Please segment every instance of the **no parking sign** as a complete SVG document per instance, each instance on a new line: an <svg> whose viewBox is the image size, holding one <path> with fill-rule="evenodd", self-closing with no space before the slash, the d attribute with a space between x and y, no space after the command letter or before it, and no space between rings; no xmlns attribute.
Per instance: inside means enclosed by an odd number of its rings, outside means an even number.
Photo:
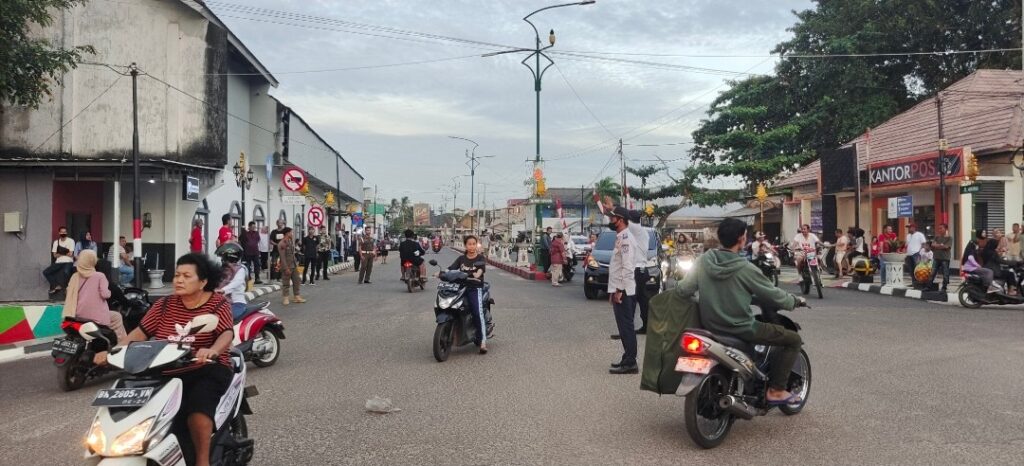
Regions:
<svg viewBox="0 0 1024 466"><path fill-rule="evenodd" d="M325 217L325 213L323 208L319 206L313 206L307 211L306 215L307 223L312 226L317 227L321 227L324 223Z"/></svg>

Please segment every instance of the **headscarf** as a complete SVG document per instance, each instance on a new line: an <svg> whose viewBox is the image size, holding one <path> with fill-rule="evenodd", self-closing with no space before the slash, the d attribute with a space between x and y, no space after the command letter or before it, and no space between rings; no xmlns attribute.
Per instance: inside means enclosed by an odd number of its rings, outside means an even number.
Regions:
<svg viewBox="0 0 1024 466"><path fill-rule="evenodd" d="M72 276L69 281L66 291L66 299L62 315L66 317L74 317L76 314L79 291L83 284L84 280L88 280L96 271L95 267L98 261L96 252L90 249L83 249L80 253L76 267L77 271Z"/></svg>

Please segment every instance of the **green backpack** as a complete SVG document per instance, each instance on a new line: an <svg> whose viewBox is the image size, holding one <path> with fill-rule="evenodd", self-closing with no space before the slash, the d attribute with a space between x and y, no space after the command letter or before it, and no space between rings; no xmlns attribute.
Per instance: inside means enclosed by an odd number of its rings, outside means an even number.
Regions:
<svg viewBox="0 0 1024 466"><path fill-rule="evenodd" d="M661 394L675 394L683 374L675 371L676 362L681 353L681 335L685 329L700 328L700 315L696 300L682 296L674 287L650 298L646 341L641 378L641 389Z"/></svg>

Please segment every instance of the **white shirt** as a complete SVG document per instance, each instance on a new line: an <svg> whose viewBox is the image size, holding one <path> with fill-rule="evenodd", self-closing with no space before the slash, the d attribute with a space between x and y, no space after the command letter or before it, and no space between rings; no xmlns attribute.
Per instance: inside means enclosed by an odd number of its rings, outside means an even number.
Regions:
<svg viewBox="0 0 1024 466"><path fill-rule="evenodd" d="M614 248L609 267L609 273L607 289L608 293L613 293L617 290L625 290L626 296L634 296L636 291L636 282L634 273L636 261L634 254L637 248L635 240L628 228L616 233L616 239Z"/></svg>
<svg viewBox="0 0 1024 466"><path fill-rule="evenodd" d="M919 231L917 231L908 236L906 240L906 247L908 255L912 255L916 254L921 251L922 246L926 243L927 240L924 234Z"/></svg>
<svg viewBox="0 0 1024 466"><path fill-rule="evenodd" d="M769 242L765 241L766 242L756 241L751 245L751 250L753 255L756 256L760 253L761 246L765 248L766 252L774 252L774 249Z"/></svg>
<svg viewBox="0 0 1024 466"><path fill-rule="evenodd" d="M262 253L270 253L270 248L269 233L264 233L260 232L260 238L258 246L258 250Z"/></svg>
<svg viewBox="0 0 1024 466"><path fill-rule="evenodd" d="M791 243L791 245L797 245L799 250L803 250L806 248L803 246L808 246L813 249L816 244L820 243L819 238L813 233L809 233L806 238L802 233L798 233L794 238Z"/></svg>
<svg viewBox="0 0 1024 466"><path fill-rule="evenodd" d="M649 239L649 235L646 228L637 223L628 222L628 229L634 241L635 248L633 252L634 256L633 261L635 268L645 268L647 265L647 252Z"/></svg>
<svg viewBox="0 0 1024 466"><path fill-rule="evenodd" d="M75 241L69 237L65 237L64 239L56 239L52 244L51 253L57 253L58 246L66 248L71 255L75 250ZM56 258L55 263L70 263L74 261L70 255L58 255Z"/></svg>
<svg viewBox="0 0 1024 466"><path fill-rule="evenodd" d="M245 266L239 265L238 268L230 281L226 285L221 288L225 295L229 295L232 303L246 303L245 291L248 272Z"/></svg>

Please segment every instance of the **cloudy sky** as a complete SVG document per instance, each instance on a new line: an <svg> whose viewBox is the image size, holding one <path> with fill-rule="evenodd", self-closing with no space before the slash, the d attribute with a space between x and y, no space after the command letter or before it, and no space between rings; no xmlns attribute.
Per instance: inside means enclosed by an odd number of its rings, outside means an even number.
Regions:
<svg viewBox="0 0 1024 466"><path fill-rule="evenodd" d="M477 204L499 205L509 198L525 198L524 180L530 176L535 149L535 98L531 73L520 63L525 53L485 57L481 54L533 45L533 31L521 18L533 10L557 3L549 0L470 1L466 0L236 0L232 3L210 0L209 4L282 83L272 93L299 113L366 178L366 186L378 186L382 200L404 196L440 207L445 196L451 210L452 176L470 173L463 152L473 145L448 136L466 137L480 143L475 154L485 156L476 172ZM618 174L617 160L610 160L621 137L628 165L640 166L662 158L678 169L685 161L690 135L710 102L731 78L770 71L776 61L768 55L773 45L789 37L786 29L796 21L791 11L812 8L810 0L599 0L596 4L547 10L532 17L546 43L547 30L554 29L558 38L551 57L557 62L544 76L541 98L541 150L548 187L590 186L601 177ZM469 208L469 177L459 178L458 207ZM432 34L466 41L431 38Z"/></svg>

